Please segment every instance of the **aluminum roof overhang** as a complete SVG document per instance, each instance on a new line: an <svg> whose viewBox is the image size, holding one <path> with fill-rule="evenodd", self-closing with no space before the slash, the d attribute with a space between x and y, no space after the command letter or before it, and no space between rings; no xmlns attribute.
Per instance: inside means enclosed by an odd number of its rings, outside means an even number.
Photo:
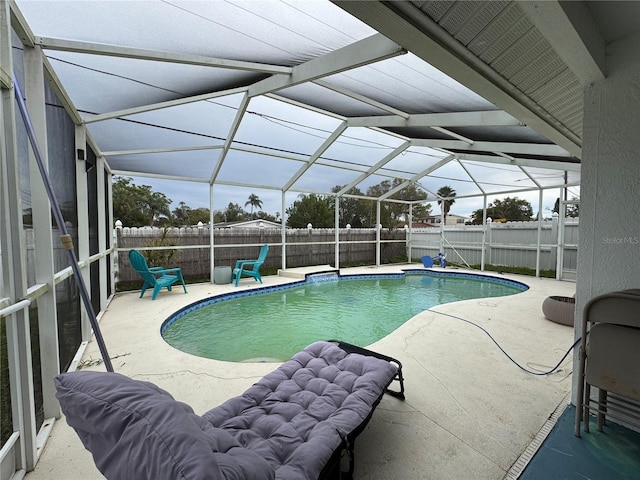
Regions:
<svg viewBox="0 0 640 480"><path fill-rule="evenodd" d="M289 2L70 2L19 1L12 8L14 29L26 45L43 48L47 73L75 120L86 125L93 147L104 157L113 173L328 195L339 184L343 195L355 186L363 192L383 180L399 179L401 184L384 199L414 180L434 199L436 190L445 183L452 185L460 197L513 192L578 184L583 83L601 74L596 55L590 63L587 47L579 50L587 73L581 77L572 72L519 2L338 2ZM538 68L541 61L561 70ZM526 71L532 64L540 73Z"/></svg>

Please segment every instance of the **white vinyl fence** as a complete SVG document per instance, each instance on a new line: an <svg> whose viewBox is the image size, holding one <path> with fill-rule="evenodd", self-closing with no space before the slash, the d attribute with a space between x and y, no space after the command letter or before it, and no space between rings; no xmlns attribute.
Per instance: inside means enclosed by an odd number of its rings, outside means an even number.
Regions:
<svg viewBox="0 0 640 480"><path fill-rule="evenodd" d="M490 223L486 225L466 225L446 227L443 233L437 228L414 230L411 235L411 256L415 259L425 255L436 256L441 251L447 254L447 261L463 264L478 265L482 263L501 266L525 267L536 269L538 244L540 249L540 270L556 270L559 247L563 250L563 270L575 271L577 263L578 235L578 220L567 221L564 225L564 242L560 243L558 223L556 219L542 223L539 228L538 222L524 222Z"/></svg>

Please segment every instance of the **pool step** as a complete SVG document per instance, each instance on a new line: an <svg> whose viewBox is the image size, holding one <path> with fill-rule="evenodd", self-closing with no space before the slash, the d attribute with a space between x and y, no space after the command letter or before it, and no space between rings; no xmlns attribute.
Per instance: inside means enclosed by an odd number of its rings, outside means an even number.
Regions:
<svg viewBox="0 0 640 480"><path fill-rule="evenodd" d="M303 279L310 274L324 273L328 273L332 272L339 273L339 270L329 265L322 265L318 266L302 267L297 268L285 269L278 269L278 276L294 278Z"/></svg>

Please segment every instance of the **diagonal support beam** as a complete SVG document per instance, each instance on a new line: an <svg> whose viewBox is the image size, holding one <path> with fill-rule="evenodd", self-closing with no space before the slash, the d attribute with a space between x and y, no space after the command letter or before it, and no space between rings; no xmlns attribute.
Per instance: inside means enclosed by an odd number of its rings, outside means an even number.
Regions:
<svg viewBox="0 0 640 480"><path fill-rule="evenodd" d="M413 177L394 188L390 190L386 193L380 196L378 200L382 201L390 197L399 191L403 189L412 183L418 181L423 177L452 161L454 158L453 156L449 156L434 164L421 172L417 174Z"/></svg>
<svg viewBox="0 0 640 480"><path fill-rule="evenodd" d="M160 148L148 149L137 149L113 151L105 151L101 154L106 157L122 156L127 155L146 155L158 153L188 152L195 151L223 149L224 145L201 145L203 146L179 147Z"/></svg>
<svg viewBox="0 0 640 480"><path fill-rule="evenodd" d="M145 172L138 171L127 169L114 169L109 172L115 176L128 176L133 175L137 177L151 178L160 179L172 180L173 181L177 180L189 182L208 184L208 179L203 178L183 176L177 177L174 175L164 174L160 174Z"/></svg>
<svg viewBox="0 0 640 480"><path fill-rule="evenodd" d="M250 101L249 96L245 93L228 133L223 149L219 157L219 159L209 180L210 185L214 184L230 149Z"/></svg>
<svg viewBox="0 0 640 480"><path fill-rule="evenodd" d="M458 159L456 159L458 164L465 172L478 189L483 195L486 193L484 189L474 176L469 170L465 164Z"/></svg>
<svg viewBox="0 0 640 480"><path fill-rule="evenodd" d="M462 135L456 133L450 130L440 127L430 127L434 130L444 134L451 137L458 139L458 140L468 144L473 144L476 142L475 141L469 138Z"/></svg>
<svg viewBox="0 0 640 480"><path fill-rule="evenodd" d="M396 115L402 118L408 118L410 115L405 112L365 96L352 91L352 90L333 84L324 80L315 80L313 83L340 94L359 101L384 111L386 111L393 115Z"/></svg>
<svg viewBox="0 0 640 480"><path fill-rule="evenodd" d="M173 53L102 44L68 40L46 37L35 37L35 44L40 45L43 49L106 56L171 63L249 71L274 74L287 74L291 72L291 67L232 60L198 55Z"/></svg>
<svg viewBox="0 0 640 480"><path fill-rule="evenodd" d="M567 161L567 162L558 161L558 162L544 160L524 158L512 158L498 157L489 155L473 154L455 154L455 158L459 160L464 160L476 162L483 162L495 164L515 165L523 167L558 170L564 170L574 172L581 172L581 167L580 163Z"/></svg>
<svg viewBox="0 0 640 480"><path fill-rule="evenodd" d="M116 118L120 118L160 109L204 101L225 96L230 96L239 93L246 92L246 87L240 87L229 90L208 93L190 97L186 97L173 100L126 109L94 115L83 119L83 123L88 124Z"/></svg>
<svg viewBox="0 0 640 480"><path fill-rule="evenodd" d="M14 1L16 0L11 0L9 3L10 10L11 26L24 45L28 47L35 47L34 39L35 37L28 23Z"/></svg>
<svg viewBox="0 0 640 480"><path fill-rule="evenodd" d="M42 58L45 71L45 77L51 87L63 104L65 109L76 125L79 125L83 122L80 114L77 110L70 97L46 56Z"/></svg>
<svg viewBox="0 0 640 480"><path fill-rule="evenodd" d="M375 34L364 39L294 67L290 75L275 75L256 83L250 87L249 92L250 97L257 96L318 79L386 59L407 53L404 49L381 34Z"/></svg>
<svg viewBox="0 0 640 480"><path fill-rule="evenodd" d="M437 113L429 114L416 114L410 115L405 118L393 115L387 116L376 116L356 117L348 118L349 126L358 127L457 127L480 126L520 126L524 124L506 112L500 111L478 111L474 112Z"/></svg>
<svg viewBox="0 0 640 480"><path fill-rule="evenodd" d="M378 170L395 158L411 146L411 141L406 141L395 149L374 165L350 183L337 192L337 196L340 196L346 193L351 189L373 174Z"/></svg>
<svg viewBox="0 0 640 480"><path fill-rule="evenodd" d="M411 142L417 146L422 146L434 148L453 149L467 150L483 152L507 152L513 154L522 154L565 157L573 156L563 148L557 145L547 144L513 143L505 142L491 142L479 141L471 144L465 141L437 139L415 139Z"/></svg>
<svg viewBox="0 0 640 480"><path fill-rule="evenodd" d="M347 128L346 122L342 122L314 153L310 158L287 182L282 189L285 192L289 190L295 183L320 157L342 134Z"/></svg>

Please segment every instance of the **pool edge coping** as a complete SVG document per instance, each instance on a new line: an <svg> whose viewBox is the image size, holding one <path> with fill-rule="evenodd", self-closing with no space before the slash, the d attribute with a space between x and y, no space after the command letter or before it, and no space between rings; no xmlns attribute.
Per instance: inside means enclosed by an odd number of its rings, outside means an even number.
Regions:
<svg viewBox="0 0 640 480"><path fill-rule="evenodd" d="M306 273L304 279L277 285L262 286L237 292L227 292L218 294L196 301L177 310L164 320L160 326L160 336L164 339L164 331L185 315L202 307L229 300L265 293L291 289L301 286L321 282L311 281L312 277L319 277L324 276L333 278L329 281L364 279L401 278L410 275L423 275L439 277L463 277L496 282L521 288L522 292L527 291L530 287L522 281L503 278L492 275L463 272L456 272L414 268L408 268L396 273L356 274L342 274L336 269Z"/></svg>

